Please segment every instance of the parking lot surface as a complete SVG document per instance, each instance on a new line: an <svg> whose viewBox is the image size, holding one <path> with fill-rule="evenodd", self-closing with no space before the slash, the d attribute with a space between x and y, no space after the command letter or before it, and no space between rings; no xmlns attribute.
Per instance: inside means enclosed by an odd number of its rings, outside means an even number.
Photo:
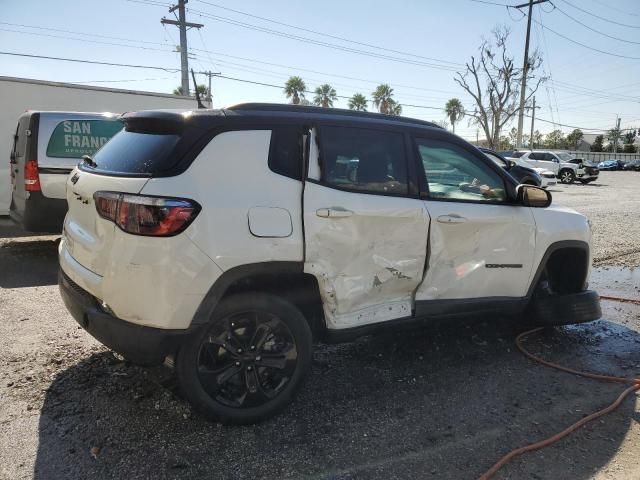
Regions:
<svg viewBox="0 0 640 480"><path fill-rule="evenodd" d="M518 318L483 317L430 326L414 331L366 337L352 343L316 346L312 373L295 401L284 413L258 426L227 427L207 422L193 412L177 390L169 367L146 369L128 364L92 339L68 316L57 291L57 237L25 237L6 220L0 222L0 479L107 478L328 478L418 478L471 479L479 476L507 451L546 437L613 401L624 387L568 375L530 362L515 349L514 338L523 328ZM587 185L560 185L552 189L554 201L585 213L593 223L595 268L590 286L604 294L640 299L640 173L603 172L597 182ZM496 478L529 479L635 479L640 478L640 407L633 395L615 412L591 424L549 448L520 457L501 470ZM556 329L528 339L530 350L568 366L623 376L640 375L640 306L603 301L603 319L582 326Z"/></svg>

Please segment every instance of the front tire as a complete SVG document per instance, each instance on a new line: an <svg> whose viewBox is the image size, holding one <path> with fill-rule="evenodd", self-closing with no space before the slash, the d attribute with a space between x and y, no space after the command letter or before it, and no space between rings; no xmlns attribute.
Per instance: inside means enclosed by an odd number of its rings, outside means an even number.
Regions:
<svg viewBox="0 0 640 480"><path fill-rule="evenodd" d="M531 323L537 326L557 326L583 323L599 319L602 315L598 293L588 290L575 293L544 295L534 296L529 307L529 319Z"/></svg>
<svg viewBox="0 0 640 480"><path fill-rule="evenodd" d="M558 175L558 177L563 184L570 184L574 182L575 178L575 174L572 170L568 169L564 169L566 170L561 170Z"/></svg>
<svg viewBox="0 0 640 480"><path fill-rule="evenodd" d="M186 340L178 353L176 369L179 384L184 394L198 412L208 419L226 424L250 424L269 418L285 408L291 401L309 368L312 357L312 335L309 326L301 312L293 305L277 296L260 293L244 293L227 297L219 304L208 323Z"/></svg>

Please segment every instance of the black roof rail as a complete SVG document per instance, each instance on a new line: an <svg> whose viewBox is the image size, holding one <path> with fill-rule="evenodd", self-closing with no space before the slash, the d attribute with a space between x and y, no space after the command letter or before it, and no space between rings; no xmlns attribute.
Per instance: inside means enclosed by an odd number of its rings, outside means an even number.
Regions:
<svg viewBox="0 0 640 480"><path fill-rule="evenodd" d="M367 112L336 108L326 108L314 106L308 106L288 104L266 103L243 103L224 108L224 110L237 111L283 112L289 113L312 114L346 116L391 121L440 128L442 127L432 122L406 117L389 115L372 112Z"/></svg>

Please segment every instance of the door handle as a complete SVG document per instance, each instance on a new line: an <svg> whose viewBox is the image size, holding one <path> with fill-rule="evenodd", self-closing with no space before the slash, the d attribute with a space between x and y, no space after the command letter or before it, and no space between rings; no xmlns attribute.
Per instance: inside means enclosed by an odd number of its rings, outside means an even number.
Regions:
<svg viewBox="0 0 640 480"><path fill-rule="evenodd" d="M323 208L316 210L316 215L320 217L327 218L343 218L352 216L353 212L342 207L332 207L328 208Z"/></svg>
<svg viewBox="0 0 640 480"><path fill-rule="evenodd" d="M442 215L437 217L437 221L440 223L451 224L458 224L463 223L467 221L467 219L457 214L449 214L447 215Z"/></svg>

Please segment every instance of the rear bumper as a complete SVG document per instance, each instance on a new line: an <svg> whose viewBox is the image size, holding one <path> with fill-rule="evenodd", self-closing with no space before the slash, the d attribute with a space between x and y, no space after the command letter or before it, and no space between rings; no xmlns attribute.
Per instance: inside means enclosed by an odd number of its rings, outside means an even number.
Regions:
<svg viewBox="0 0 640 480"><path fill-rule="evenodd" d="M24 211L18 211L13 203L10 211L10 215L13 221L22 226L25 231L41 233L61 233L64 220L68 207L66 199L47 198L40 192L30 192L29 197L25 200Z"/></svg>
<svg viewBox="0 0 640 480"><path fill-rule="evenodd" d="M176 352L184 339L192 330L166 330L134 324L118 318L106 312L101 308L97 299L74 282L60 268L58 278L59 287L62 298L69 312L82 328L103 344L137 364L152 365L162 363L166 356Z"/></svg>

